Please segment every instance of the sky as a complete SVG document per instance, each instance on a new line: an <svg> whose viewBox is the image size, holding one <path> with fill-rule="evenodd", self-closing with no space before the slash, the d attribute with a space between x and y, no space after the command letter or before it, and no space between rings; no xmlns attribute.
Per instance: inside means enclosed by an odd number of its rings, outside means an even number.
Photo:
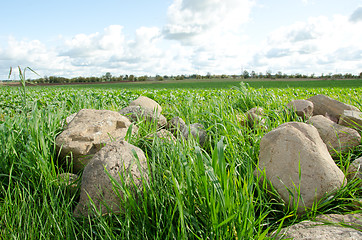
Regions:
<svg viewBox="0 0 362 240"><path fill-rule="evenodd" d="M0 2L0 80L7 80L10 67L29 67L39 74L38 76L28 71L26 78L35 78L46 76L76 77L81 76L101 76L108 72L115 76L130 74L141 76L195 74L240 74L245 70L250 71L295 74L325 74L346 73L359 74L362 70L362 0L178 0L61 0L14 0Z"/></svg>

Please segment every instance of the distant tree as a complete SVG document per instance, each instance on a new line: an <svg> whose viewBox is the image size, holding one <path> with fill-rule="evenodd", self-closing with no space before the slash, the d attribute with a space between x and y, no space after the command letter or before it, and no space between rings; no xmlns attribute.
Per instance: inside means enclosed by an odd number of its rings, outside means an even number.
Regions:
<svg viewBox="0 0 362 240"><path fill-rule="evenodd" d="M251 74L251 78L256 78L256 74L254 70L252 70Z"/></svg>
<svg viewBox="0 0 362 240"><path fill-rule="evenodd" d="M135 81L135 77L132 73L130 76L129 74L128 80L131 81Z"/></svg>
<svg viewBox="0 0 362 240"><path fill-rule="evenodd" d="M164 80L162 76L158 75L156 75L156 80L161 81L163 81Z"/></svg>
<svg viewBox="0 0 362 240"><path fill-rule="evenodd" d="M250 78L249 72L246 70L244 70L243 73L243 78L246 79Z"/></svg>
<svg viewBox="0 0 362 240"><path fill-rule="evenodd" d="M271 75L271 70L267 70L266 73L265 77L267 78L271 78L272 74Z"/></svg>

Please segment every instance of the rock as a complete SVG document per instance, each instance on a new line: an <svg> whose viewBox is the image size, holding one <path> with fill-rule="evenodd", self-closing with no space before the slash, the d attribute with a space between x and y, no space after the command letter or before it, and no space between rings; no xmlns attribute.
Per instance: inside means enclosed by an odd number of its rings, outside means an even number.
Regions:
<svg viewBox="0 0 362 240"><path fill-rule="evenodd" d="M116 112L105 110L81 109L62 133L56 137L56 146L62 158L63 158L72 152L73 160L73 171L77 172L83 169L93 155L102 148L106 143L116 139L121 139L125 137L128 129L131 125L131 122L125 117ZM132 127L132 134L136 132L138 128L135 126Z"/></svg>
<svg viewBox="0 0 362 240"><path fill-rule="evenodd" d="M147 97L143 96L139 96L138 98L130 103L129 106L139 106L144 109L148 109L154 112L155 110L160 113L162 111L162 107L155 101Z"/></svg>
<svg viewBox="0 0 362 240"><path fill-rule="evenodd" d="M167 123L166 128L167 129L171 132L176 135L178 131L187 139L189 134L188 128L185 122L182 118L178 117L174 117Z"/></svg>
<svg viewBox="0 0 362 240"><path fill-rule="evenodd" d="M252 127L256 125L260 125L264 126L265 124L264 112L263 108L259 107L254 107L242 115L238 115L237 117L240 122L242 126L247 126Z"/></svg>
<svg viewBox="0 0 362 240"><path fill-rule="evenodd" d="M361 229L362 223L361 214L350 214L346 215L328 214L330 215L318 216L315 222L311 221L304 221L286 228L282 229L278 236L273 236L274 238L279 239L293 239L297 240L308 239L338 240L356 239L362 239L362 234ZM351 227L343 227L347 225Z"/></svg>
<svg viewBox="0 0 362 240"><path fill-rule="evenodd" d="M165 129L162 129L156 132L157 133L147 135L146 138L150 139L150 138L152 139L156 137L162 140L163 141L167 140L165 141L176 143L176 139L171 132Z"/></svg>
<svg viewBox="0 0 362 240"><path fill-rule="evenodd" d="M362 180L362 157L359 158L354 160L350 165L347 172L347 178L350 180L357 179L355 178ZM362 188L362 183L360 185Z"/></svg>
<svg viewBox="0 0 362 240"><path fill-rule="evenodd" d="M361 137L359 133L355 130L350 128L339 125L325 117L321 115L317 115L310 118L307 122L317 128L320 136L326 145L330 153L335 153L335 151L340 152L344 152L349 150L349 148L354 147L359 145L361 141Z"/></svg>
<svg viewBox="0 0 362 240"><path fill-rule="evenodd" d="M75 194L78 188L78 180L79 176L77 174L69 173L62 173L57 176L58 182L61 185L65 186L71 195Z"/></svg>
<svg viewBox="0 0 362 240"><path fill-rule="evenodd" d="M190 132L193 137L198 140L200 145L203 146L205 142L207 134L205 130L204 129L203 125L199 123L195 123L190 125Z"/></svg>
<svg viewBox="0 0 362 240"><path fill-rule="evenodd" d="M339 124L348 127L353 128L359 131L362 131L362 112L358 111L349 110L345 110L341 116L339 120Z"/></svg>
<svg viewBox="0 0 362 240"><path fill-rule="evenodd" d="M74 216L76 217L92 215L91 210L89 197L102 215L103 214L111 212L116 213L122 212L121 202L124 197L122 189L126 186L134 192L142 189L142 179L148 181L147 161L145 155L141 149L121 140L119 141L108 144L97 153L94 156L87 166L85 168L82 176L80 200L74 211ZM123 185L120 176L123 176L125 185ZM135 184L135 189L132 183L132 177ZM137 155L138 163L135 157L134 152ZM117 188L117 192L113 190Z"/></svg>
<svg viewBox="0 0 362 240"><path fill-rule="evenodd" d="M66 125L70 125L69 124L74 118L77 114L78 113L75 113L71 114L71 115L67 117L65 121Z"/></svg>
<svg viewBox="0 0 362 240"><path fill-rule="evenodd" d="M157 122L157 127L160 128L166 125L167 124L167 120L163 115L158 112L155 111L148 108L143 108L139 106L129 106L124 108L119 111L120 114L125 116L126 117L132 122L137 122L140 120L144 119L149 122Z"/></svg>
<svg viewBox="0 0 362 240"><path fill-rule="evenodd" d="M320 94L312 97L306 100L313 102L314 106L313 115L321 115L325 116L329 118L334 122L338 122L341 115L343 114L344 110L350 110L359 111L359 109L351 105L346 104L338 101L327 96Z"/></svg>
<svg viewBox="0 0 362 240"><path fill-rule="evenodd" d="M271 183L278 192L283 200L293 209L293 202L296 206L298 199L297 189L300 188L300 197L304 200L299 202L297 209L298 212L304 212L305 208L311 208L314 202L320 200L326 193L330 193L339 189L345 182L344 174L337 166L331 157L316 128L311 125L299 122L290 122L281 125L268 133L261 139L260 146L259 163L257 169L254 171L254 175L259 176L263 179L261 172L265 171L265 176ZM294 194L290 197L289 190ZM299 169L301 174L299 179Z"/></svg>
<svg viewBox="0 0 362 240"><path fill-rule="evenodd" d="M293 100L287 104L287 107L293 109L296 113L299 116L305 119L307 119L311 117L312 116L314 107L313 102L306 100Z"/></svg>

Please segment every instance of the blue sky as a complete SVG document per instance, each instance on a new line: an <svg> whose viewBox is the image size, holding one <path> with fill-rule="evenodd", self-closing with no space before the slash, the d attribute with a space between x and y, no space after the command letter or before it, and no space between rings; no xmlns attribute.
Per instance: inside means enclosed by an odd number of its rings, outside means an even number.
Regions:
<svg viewBox="0 0 362 240"><path fill-rule="evenodd" d="M0 79L6 79L11 66L30 67L41 75L73 77L78 76L100 76L110 71L113 75L133 74L138 75L150 75L207 74L240 74L241 70L261 72L270 71L275 72L315 74L342 73L350 72L356 74L362 71L362 0L335 0L163 0L148 1L144 0L123 1L109 0L98 1L72 0L54 1L46 0L13 0L0 2Z"/></svg>

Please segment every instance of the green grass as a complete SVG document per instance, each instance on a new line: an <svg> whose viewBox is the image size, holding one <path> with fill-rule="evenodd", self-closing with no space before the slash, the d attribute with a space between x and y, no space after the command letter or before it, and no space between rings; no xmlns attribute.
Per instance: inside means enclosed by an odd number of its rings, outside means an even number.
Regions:
<svg viewBox="0 0 362 240"><path fill-rule="evenodd" d="M81 84L75 85L53 86L55 87L80 89L91 88L122 89L140 89L138 88L147 89L186 89L229 89L233 87L239 87L241 79L203 79L201 80L175 80L147 82L121 83L95 84ZM255 79L253 80L245 80L244 82L249 84L252 88L331 88L335 87L342 88L351 88L362 87L362 79L348 80L322 80L300 81L295 80L291 81L262 80Z"/></svg>
<svg viewBox="0 0 362 240"><path fill-rule="evenodd" d="M279 199L278 194L272 189L267 191L252 174L258 159L260 139L270 130L287 121L302 121L284 107L291 99L304 99L317 94L323 94L361 108L362 88L252 88L238 85L236 89L163 89L97 88L93 86L28 88L23 92L13 87L0 88L0 227L0 239L262 239L270 232L299 221L310 219L321 213L339 213L362 212L353 205L353 199L361 198L362 194L357 181L351 182L332 197L324 199L309 213L299 216ZM138 123L140 129L137 135L130 139L131 143L143 149L147 157L152 181L145 188L144 194L137 196L143 201L137 202L131 194L124 202L125 213L120 215L114 214L81 219L74 218L72 213L79 199L79 191L73 194L57 181L57 174L67 171L68 167L58 158L54 142L56 137L63 129L63 121L67 116L84 108L119 110L140 95L147 96L159 102L167 119L178 116L188 123L200 122L208 132L207 144L201 149L193 139L174 144L161 142L157 139L147 140L146 135L157 130L154 124ZM263 107L268 117L268 130L261 128L252 129L243 127L237 122L236 114L255 106ZM336 161L343 170L353 159L362 155L362 150L360 146L346 155L336 156Z"/></svg>

